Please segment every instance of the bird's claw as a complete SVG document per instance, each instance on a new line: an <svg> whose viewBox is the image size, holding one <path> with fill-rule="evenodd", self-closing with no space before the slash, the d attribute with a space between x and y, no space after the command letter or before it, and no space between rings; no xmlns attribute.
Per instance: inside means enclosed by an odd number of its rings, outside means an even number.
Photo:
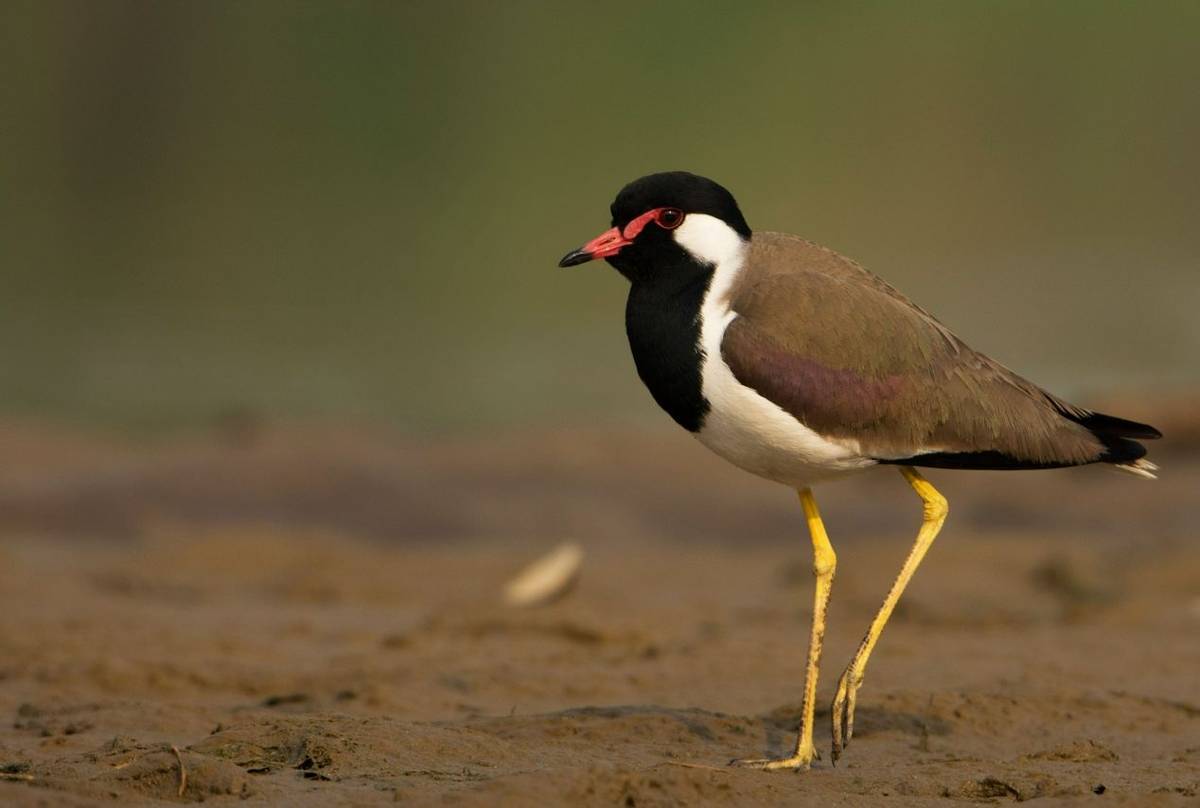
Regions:
<svg viewBox="0 0 1200 808"><path fill-rule="evenodd" d="M852 663L843 674L839 681L832 707L832 742L831 761L835 765L846 747L848 746L853 735L854 716L857 693L863 682L863 676Z"/></svg>
<svg viewBox="0 0 1200 808"><path fill-rule="evenodd" d="M767 771L777 771L786 770L797 771L808 770L815 755L810 749L807 753L797 754L787 758L737 759L730 761L729 765L733 767L752 768Z"/></svg>

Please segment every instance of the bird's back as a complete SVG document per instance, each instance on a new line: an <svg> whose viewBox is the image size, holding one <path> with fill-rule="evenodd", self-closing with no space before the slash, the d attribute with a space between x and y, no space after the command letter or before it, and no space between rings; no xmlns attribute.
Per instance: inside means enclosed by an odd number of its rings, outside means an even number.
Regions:
<svg viewBox="0 0 1200 808"><path fill-rule="evenodd" d="M736 315L724 333L720 353L738 380L825 437L855 443L863 454L882 461L968 468L1032 468L1074 465L1102 460L1117 463L1136 462L1146 451L1129 437L1157 437L1151 427L1089 412L1066 403L965 344L937 320L876 275L834 251L790 235L760 231L753 236L746 261L728 292L728 305Z"/></svg>

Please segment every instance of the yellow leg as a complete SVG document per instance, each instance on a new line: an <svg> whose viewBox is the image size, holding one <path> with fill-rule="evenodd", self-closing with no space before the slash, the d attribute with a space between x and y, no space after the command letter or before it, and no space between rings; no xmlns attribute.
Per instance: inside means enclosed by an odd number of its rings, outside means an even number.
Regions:
<svg viewBox="0 0 1200 808"><path fill-rule="evenodd" d="M885 600L847 668L839 681L832 709L832 759L835 764L852 737L854 715L857 692L863 683L865 667L872 651L898 600L941 528L948 513L948 502L917 470L901 465L900 472L923 501L923 523L913 546Z"/></svg>
<svg viewBox="0 0 1200 808"><path fill-rule="evenodd" d="M814 606L806 671L802 718L794 755L779 759L753 759L735 760L732 764L771 770L808 769L814 756L813 733L815 695L826 620L826 615L836 563L836 555L827 535L814 498L809 488L798 492L804 509L813 546L815 583Z"/></svg>

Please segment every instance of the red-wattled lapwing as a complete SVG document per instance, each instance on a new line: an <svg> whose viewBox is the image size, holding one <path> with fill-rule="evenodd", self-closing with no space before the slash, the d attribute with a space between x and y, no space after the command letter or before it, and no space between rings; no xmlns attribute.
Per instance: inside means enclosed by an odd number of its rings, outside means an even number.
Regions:
<svg viewBox="0 0 1200 808"><path fill-rule="evenodd" d="M626 306L626 329L638 373L661 408L711 450L745 470L798 490L813 544L816 587L800 731L792 757L734 762L767 769L803 769L812 762L814 699L827 609L836 560L810 488L814 483L883 464L895 465L923 502L924 522L891 590L838 683L832 710L832 756L835 763L851 738L856 697L870 655L901 594L943 524L948 511L946 500L914 467L961 469L1043 469L1102 463L1151 479L1156 469L1137 440L1161 437L1154 427L1086 410L1055 397L966 345L938 321L879 278L837 253L792 235L752 232L731 193L711 180L681 171L644 176L623 188L611 206L612 228L559 261L564 268L603 257L632 283Z"/></svg>

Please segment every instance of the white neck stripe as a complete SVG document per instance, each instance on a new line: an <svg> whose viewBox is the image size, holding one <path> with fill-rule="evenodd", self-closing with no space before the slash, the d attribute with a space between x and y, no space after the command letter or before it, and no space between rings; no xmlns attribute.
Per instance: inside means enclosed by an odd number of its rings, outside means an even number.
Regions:
<svg viewBox="0 0 1200 808"><path fill-rule="evenodd" d="M717 267L724 265L739 265L747 243L734 229L720 219L707 214L689 213L679 227L672 231L673 239L694 257L697 261Z"/></svg>

